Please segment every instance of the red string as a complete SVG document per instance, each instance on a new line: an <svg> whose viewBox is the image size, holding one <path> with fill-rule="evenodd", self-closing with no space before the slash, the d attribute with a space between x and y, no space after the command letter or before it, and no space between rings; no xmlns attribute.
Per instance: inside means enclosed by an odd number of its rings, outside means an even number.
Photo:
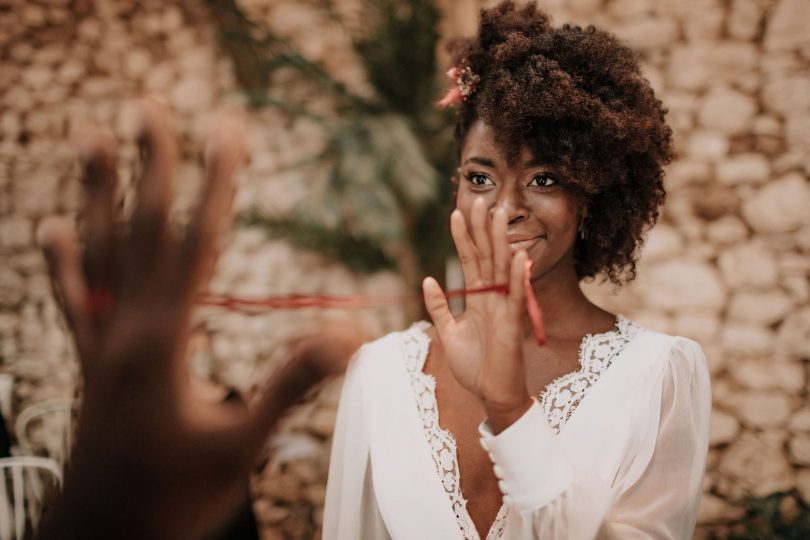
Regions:
<svg viewBox="0 0 810 540"><path fill-rule="evenodd" d="M526 292L526 306L533 328L538 345L542 347L545 343L546 338L544 328L542 312L536 298L531 282L531 274L532 262L527 260L524 271L524 288Z"/></svg>
<svg viewBox="0 0 810 540"><path fill-rule="evenodd" d="M423 298L418 294L384 295L347 295L341 296L317 294L292 294L288 295L259 298L244 298L216 295L202 295L197 303L204 305L219 307L231 310L251 311L269 309L335 308L340 309L359 309L419 301ZM545 334L542 313L529 280L531 265L527 265L525 278L527 311L531 320L537 342L542 347L545 343ZM508 294L509 288L507 284L500 284L477 288L449 290L444 293L447 299L493 292Z"/></svg>
<svg viewBox="0 0 810 540"><path fill-rule="evenodd" d="M95 315L105 315L111 310L113 303L112 291L106 289L96 289L88 291L87 297L87 307L90 312Z"/></svg>
<svg viewBox="0 0 810 540"><path fill-rule="evenodd" d="M205 295L200 297L198 304L220 307L227 309L236 310L287 309L321 308L358 309L411 302L421 301L422 297L418 294L384 295L346 295L342 296L315 294L292 294L288 295L259 298L244 298L214 295ZM449 299L474 294L496 292L504 294L508 294L508 285L502 284L470 289L459 289L447 291L444 295Z"/></svg>

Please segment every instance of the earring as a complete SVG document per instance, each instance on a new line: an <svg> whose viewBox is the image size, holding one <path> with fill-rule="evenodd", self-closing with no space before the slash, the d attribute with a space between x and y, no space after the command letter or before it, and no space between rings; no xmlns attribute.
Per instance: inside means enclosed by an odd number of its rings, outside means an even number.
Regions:
<svg viewBox="0 0 810 540"><path fill-rule="evenodd" d="M582 217L582 218L578 229L580 237L583 241L587 239L587 230L585 226L585 216Z"/></svg>

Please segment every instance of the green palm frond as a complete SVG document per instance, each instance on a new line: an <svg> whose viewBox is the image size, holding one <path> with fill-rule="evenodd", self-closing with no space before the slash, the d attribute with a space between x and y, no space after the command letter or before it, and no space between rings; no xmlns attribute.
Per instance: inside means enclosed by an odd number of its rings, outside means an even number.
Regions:
<svg viewBox="0 0 810 540"><path fill-rule="evenodd" d="M785 517L782 511L783 501L790 495L780 492L761 498L750 497L746 500L747 514L743 522L745 528L743 532L733 534L728 536L728 540L805 540L810 538L810 508L804 507L799 507L795 516L789 519Z"/></svg>
<svg viewBox="0 0 810 540"><path fill-rule="evenodd" d="M433 164L428 161L420 143L407 121L402 116L390 114L365 117L333 127L324 156L333 159L334 170L331 184L337 190L342 192L348 184L356 182L362 184L383 183L391 190L399 202L401 209L418 208L436 198L439 175Z"/></svg>
<svg viewBox="0 0 810 540"><path fill-rule="evenodd" d="M357 24L352 29L354 47L364 63L369 80L390 110L400 113L417 121L426 111L430 111L435 98L436 48L439 40L438 25L440 14L432 0L362 0Z"/></svg>
<svg viewBox="0 0 810 540"><path fill-rule="evenodd" d="M318 92L328 92L342 105L352 110L373 113L379 109L376 105L349 90L345 84L335 78L319 64L306 58L298 52L288 40L266 28L259 27L250 20L239 7L235 0L206 0L210 10L218 25L222 45L225 51L233 61L237 80L250 99L251 106L257 107L268 105L282 105L284 100L274 99L268 93L272 75L287 67L299 76L295 79L311 86ZM287 104L289 109L305 112L306 108L303 103Z"/></svg>
<svg viewBox="0 0 810 540"><path fill-rule="evenodd" d="M403 206L420 208L437 197L439 174L434 165L428 160L421 143L408 121L399 114L373 117L367 122L370 144L370 153L378 157L380 178L396 193L398 198L403 201Z"/></svg>

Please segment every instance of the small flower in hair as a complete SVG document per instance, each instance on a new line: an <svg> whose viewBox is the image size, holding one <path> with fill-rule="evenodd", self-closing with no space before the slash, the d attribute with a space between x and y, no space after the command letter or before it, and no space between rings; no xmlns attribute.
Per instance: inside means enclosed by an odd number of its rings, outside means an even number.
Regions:
<svg viewBox="0 0 810 540"><path fill-rule="evenodd" d="M437 102L437 106L443 108L455 106L466 100L469 96L473 94L476 86L480 80L479 76L473 73L468 65L463 67L454 67L447 71L447 76L455 81L454 83L441 100Z"/></svg>

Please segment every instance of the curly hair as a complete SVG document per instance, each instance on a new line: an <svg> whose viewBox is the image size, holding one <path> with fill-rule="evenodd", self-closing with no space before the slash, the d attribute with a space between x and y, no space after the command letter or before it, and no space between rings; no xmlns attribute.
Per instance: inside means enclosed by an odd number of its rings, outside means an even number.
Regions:
<svg viewBox="0 0 810 540"><path fill-rule="evenodd" d="M575 249L577 275L582 280L600 275L617 285L635 278L637 257L646 232L657 220L659 206L664 203L663 168L673 157L672 132L665 120L666 111L641 73L635 54L612 35L589 26L551 26L550 18L532 2L519 9L513 1L505 1L490 9L482 9L478 35L451 43L450 50L455 66L468 66L480 78L473 94L460 104L455 131L459 151L470 128L478 119L489 125L511 165L515 164L523 147L527 147L537 159L560 170L568 188L582 196L586 204L585 239L578 237Z"/></svg>

